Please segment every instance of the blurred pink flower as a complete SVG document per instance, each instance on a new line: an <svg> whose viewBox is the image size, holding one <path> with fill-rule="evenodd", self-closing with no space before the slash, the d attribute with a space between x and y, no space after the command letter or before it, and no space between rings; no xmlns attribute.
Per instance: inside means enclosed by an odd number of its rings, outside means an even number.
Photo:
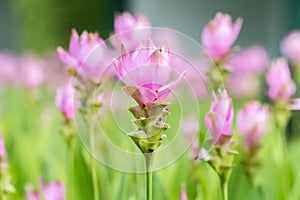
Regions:
<svg viewBox="0 0 300 200"><path fill-rule="evenodd" d="M6 84L11 84L16 83L16 81L19 79L17 78L16 77L18 73L17 68L18 65L17 60L18 62L17 56L12 53L12 52L7 51L3 51L1 52L0 53L0 79L1 85Z"/></svg>
<svg viewBox="0 0 300 200"><path fill-rule="evenodd" d="M269 63L269 57L267 52L263 47L259 46L253 46L243 50L240 52L233 55L228 64L229 65L231 66L234 71L234 72L245 73L254 73L259 74L265 71Z"/></svg>
<svg viewBox="0 0 300 200"><path fill-rule="evenodd" d="M42 189L43 193L46 200L63 200L65 197L65 189L64 185L60 182L58 181L54 181L46 185L43 180L41 181Z"/></svg>
<svg viewBox="0 0 300 200"><path fill-rule="evenodd" d="M131 91L125 90L127 94L131 96L140 104L153 103L151 102L161 103L168 95L177 85L181 79L183 74L174 81L168 84L166 84L169 80L172 72L171 57L169 50L164 47L159 48L155 47L149 40L149 43L145 46L137 49L133 52L124 52L119 59L115 61L115 67L118 75L122 82L123 82L127 85L132 86ZM141 94L137 94L137 92Z"/></svg>
<svg viewBox="0 0 300 200"><path fill-rule="evenodd" d="M283 39L280 47L283 54L291 61L295 64L300 64L300 31L298 30L299 31L294 31L292 32Z"/></svg>
<svg viewBox="0 0 300 200"><path fill-rule="evenodd" d="M208 128L211 134L213 141L217 143L221 143L223 140L223 135L230 135L230 137L233 133L231 130L231 128L233 120L233 107L231 98L229 97L226 90L221 91L220 89L219 94L219 99L213 90L212 97L212 102L210 110L210 112L206 114L205 121L206 125Z"/></svg>
<svg viewBox="0 0 300 200"><path fill-rule="evenodd" d="M56 97L55 102L56 100L56 106L63 112L66 119L73 119L75 115L78 105L78 103L75 94L75 89L70 81L57 90Z"/></svg>
<svg viewBox="0 0 300 200"><path fill-rule="evenodd" d="M34 89L38 87L43 83L45 79L46 61L36 55L32 53L26 53L22 55L21 55L19 59L19 64L21 67L22 73L22 77L21 77L24 84L26 86L29 88Z"/></svg>
<svg viewBox="0 0 300 200"><path fill-rule="evenodd" d="M150 29L151 25L149 21L144 15L137 13L133 16L128 12L123 12L125 13L115 15L114 26L114 33L115 34L110 37L110 41L115 48L117 49L121 49L121 44L125 45L127 49L132 50L136 48L140 45L140 43L146 40L147 40L150 35Z"/></svg>
<svg viewBox="0 0 300 200"><path fill-rule="evenodd" d="M202 33L201 40L206 52L213 60L217 61L221 59L228 54L229 51L231 47L237 38L241 29L242 25L242 19L238 18L235 23L232 23L231 16L227 14L219 13L217 13L214 19L209 22L205 27Z"/></svg>
<svg viewBox="0 0 300 200"><path fill-rule="evenodd" d="M300 110L300 98L295 98L297 99L293 99L291 100L292 102L288 107L288 109L293 110Z"/></svg>
<svg viewBox="0 0 300 200"><path fill-rule="evenodd" d="M240 133L244 138L244 142L247 148L248 147L253 147L257 146L259 141L261 137L265 131L268 123L269 117L270 116L269 109L267 105L262 105L257 101L247 103L238 113L237 118L237 126Z"/></svg>
<svg viewBox="0 0 300 200"><path fill-rule="evenodd" d="M252 98L258 95L261 89L260 77L256 74L248 73L246 73L233 72L228 75L228 79L226 85L228 92L231 96L239 98Z"/></svg>
<svg viewBox="0 0 300 200"><path fill-rule="evenodd" d="M65 189L64 185L60 182L58 181L54 181L46 185L42 179L41 181L41 186L42 190L41 194L35 191L27 191L26 194L26 200L43 200L41 199L50 200L64 200L65 198Z"/></svg>
<svg viewBox="0 0 300 200"><path fill-rule="evenodd" d="M27 192L26 193L26 200L41 200L40 194L38 192L34 191L29 191Z"/></svg>
<svg viewBox="0 0 300 200"><path fill-rule="evenodd" d="M186 190L184 183L181 188L181 196L180 200L188 200L188 199L187 195Z"/></svg>
<svg viewBox="0 0 300 200"><path fill-rule="evenodd" d="M67 67L71 67L75 68L78 73L85 79L98 79L101 74L107 66L109 57L109 52L105 43L99 36L98 33L89 33L85 31L79 36L76 30L72 28L72 33L69 46L69 52L65 51L62 47L58 47L57 50L59 56L61 60Z"/></svg>
<svg viewBox="0 0 300 200"><path fill-rule="evenodd" d="M284 58L280 58L280 59L275 60L272 62L270 67L266 75L266 81L269 87L268 91L268 95L272 100L279 101L289 101L296 90L296 86L291 77L290 71L289 68L288 63Z"/></svg>
<svg viewBox="0 0 300 200"><path fill-rule="evenodd" d="M0 133L0 157L6 156L6 152L4 140L1 131Z"/></svg>

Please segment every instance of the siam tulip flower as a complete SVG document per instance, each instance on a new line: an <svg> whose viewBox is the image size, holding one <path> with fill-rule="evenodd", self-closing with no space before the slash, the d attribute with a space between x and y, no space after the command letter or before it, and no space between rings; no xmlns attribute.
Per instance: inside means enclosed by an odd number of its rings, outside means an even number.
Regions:
<svg viewBox="0 0 300 200"><path fill-rule="evenodd" d="M70 68L68 69L74 69L76 74L77 73L85 79L97 79L101 74L104 70L108 64L109 52L104 42L98 35L98 33L89 33L85 31L79 36L76 30L72 28L72 33L69 46L69 52L65 51L62 47L57 47L57 52L62 62Z"/></svg>
<svg viewBox="0 0 300 200"><path fill-rule="evenodd" d="M21 56L20 59L19 63L22 69L22 80L26 87L27 86L29 88L34 89L38 87L44 82L45 78L44 69L45 71L46 62L47 61L45 61L36 55L29 53L28 53Z"/></svg>
<svg viewBox="0 0 300 200"><path fill-rule="evenodd" d="M259 145L259 141L262 136L266 130L267 125L269 120L270 112L269 114L269 109L267 105L261 105L258 101L255 101L248 103L238 112L237 119L237 126L240 133L244 138L244 143L246 148L256 147Z"/></svg>
<svg viewBox="0 0 300 200"><path fill-rule="evenodd" d="M26 200L43 200L41 199L50 200L64 200L65 198L65 189L64 185L60 182L58 181L54 181L46 185L42 179L41 182L42 191L43 192L39 193L35 191L27 191L26 196Z"/></svg>
<svg viewBox="0 0 300 200"><path fill-rule="evenodd" d="M271 64L271 66L268 71L266 77L266 81L269 87L268 91L268 95L272 100L277 101L287 102L289 101L296 90L296 86L291 77L290 71L289 69L288 62L283 58L279 58L281 59L274 60Z"/></svg>
<svg viewBox="0 0 300 200"><path fill-rule="evenodd" d="M280 45L281 51L292 63L296 64L300 64L300 31L298 30L299 31L294 31L284 38Z"/></svg>
<svg viewBox="0 0 300 200"><path fill-rule="evenodd" d="M0 157L6 157L6 151L3 137L1 133L0 134Z"/></svg>
<svg viewBox="0 0 300 200"><path fill-rule="evenodd" d="M78 102L75 95L75 89L70 81L68 83L58 89L56 95L56 100L55 98L57 108L58 108L63 112L66 119L69 120L73 119L75 115L78 106Z"/></svg>
<svg viewBox="0 0 300 200"><path fill-rule="evenodd" d="M121 44L125 45L127 49L132 50L138 47L142 41L146 41L145 40L150 37L150 32L149 27L151 27L151 25L149 21L146 17L141 14L137 13L133 16L128 12L123 12L125 13L115 15L114 26L114 33L115 34L110 37L110 41L115 48L117 49L121 49Z"/></svg>
<svg viewBox="0 0 300 200"><path fill-rule="evenodd" d="M208 128L211 134L213 141L219 144L220 144L227 141L224 140L226 140L225 136L227 136L231 137L233 133L231 130L234 112L233 114L233 107L231 98L228 95L226 90L221 91L220 89L219 94L219 98L213 91L212 98L212 102L211 106L210 111L207 115L206 113L205 121L206 125Z"/></svg>
<svg viewBox="0 0 300 200"><path fill-rule="evenodd" d="M261 84L259 76L255 74L251 74L245 73L247 74L236 72L232 72L234 73L229 74L228 79L226 86L227 89L229 94L234 97L241 98L252 98L258 95L261 89Z"/></svg>
<svg viewBox="0 0 300 200"><path fill-rule="evenodd" d="M269 61L269 57L267 52L263 47L259 46L254 46L247 48L233 55L228 64L232 67L233 71L240 74L259 74L263 72L264 72L268 65Z"/></svg>
<svg viewBox="0 0 300 200"><path fill-rule="evenodd" d="M202 33L201 40L206 52L213 60L218 61L219 61L226 56L229 52L231 47L237 38L241 29L242 25L242 19L238 18L235 23L232 23L231 16L227 14L219 13L217 13L214 19L209 22L205 27Z"/></svg>
<svg viewBox="0 0 300 200"><path fill-rule="evenodd" d="M17 81L16 74L18 74L17 68L18 64L17 65L18 60L16 56L11 52L7 51L3 51L1 52L0 53L0 70L1 68L0 75L0 79L1 85L8 84L15 84Z"/></svg>
<svg viewBox="0 0 300 200"><path fill-rule="evenodd" d="M169 80L172 72L172 68L171 57L169 50L164 47L158 48L149 42L148 45L137 49L133 52L127 52L123 53L119 59L115 61L115 67L118 75L122 82L123 82L129 87L125 87L124 89L128 95L132 96L133 99L142 106L148 103L161 103L176 86L180 81L184 73L176 80L168 84L166 84Z"/></svg>
<svg viewBox="0 0 300 200"><path fill-rule="evenodd" d="M181 196L180 200L188 200L188 199L187 195L186 190L184 183L181 188Z"/></svg>

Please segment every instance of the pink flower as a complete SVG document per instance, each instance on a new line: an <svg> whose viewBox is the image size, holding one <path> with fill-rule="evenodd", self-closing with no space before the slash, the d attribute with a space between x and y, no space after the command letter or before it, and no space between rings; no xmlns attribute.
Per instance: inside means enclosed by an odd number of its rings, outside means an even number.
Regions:
<svg viewBox="0 0 300 200"><path fill-rule="evenodd" d="M228 54L229 51L231 47L237 38L241 29L242 25L242 19L238 18L234 24L232 23L231 16L227 14L217 13L214 19L209 22L205 27L202 33L201 40L206 52L212 59L217 61L221 59Z"/></svg>
<svg viewBox="0 0 300 200"><path fill-rule="evenodd" d="M231 136L233 133L231 130L234 112L233 114L233 107L231 98L228 95L226 90L222 90L224 91L219 91L219 99L213 91L212 96L212 102L210 110L210 112L206 114L205 121L206 125L208 128L212 136L214 142L219 143L223 142L223 135L227 135Z"/></svg>
<svg viewBox="0 0 300 200"><path fill-rule="evenodd" d="M300 31L298 30L299 31L294 31L289 34L289 35L285 37L281 43L281 45L280 47L283 54L290 60L295 64L299 64L300 62Z"/></svg>
<svg viewBox="0 0 300 200"><path fill-rule="evenodd" d="M17 61L18 61L17 57L11 52L7 51L3 51L1 52L0 53L0 67L1 65L0 78L1 86L4 84L15 84L18 80L18 78L16 77L18 73L17 67L18 67Z"/></svg>
<svg viewBox="0 0 300 200"><path fill-rule="evenodd" d="M267 52L263 47L259 46L254 46L247 48L232 56L231 60L230 60L228 65L229 65L233 68L234 72L245 73L254 73L259 74L263 72L267 67L269 63L269 57Z"/></svg>
<svg viewBox="0 0 300 200"><path fill-rule="evenodd" d="M63 200L65 196L65 189L63 185L63 184L58 181L54 181L52 182L47 185L46 186L44 182L42 179L41 183L44 196L46 200Z"/></svg>
<svg viewBox="0 0 300 200"><path fill-rule="evenodd" d="M233 72L228 75L228 80L226 84L226 87L230 95L234 97L241 98L252 98L258 95L261 89L260 77L256 74L250 74L237 72Z"/></svg>
<svg viewBox="0 0 300 200"><path fill-rule="evenodd" d="M115 15L114 26L114 30L115 34L111 36L110 41L112 44L116 49L120 49L121 47L121 43L125 45L127 49L132 50L138 47L142 41L143 41L147 40L150 35L150 31L149 27L151 27L151 25L149 21L146 17L141 14L137 13L133 17L129 12L125 12L122 14L117 14Z"/></svg>
<svg viewBox="0 0 300 200"><path fill-rule="evenodd" d="M58 181L54 181L46 185L43 180L41 180L41 184L42 190L41 195L39 192L35 191L27 191L26 194L26 200L39 200L43 199L48 200L64 200L65 198L65 188L63 184Z"/></svg>
<svg viewBox="0 0 300 200"><path fill-rule="evenodd" d="M250 147L257 146L259 141L261 137L265 131L268 123L270 112L269 114L269 109L267 105L262 105L258 102L257 101L253 101L253 102L248 103L238 112L237 119L237 126L240 133L244 138L245 146Z"/></svg>
<svg viewBox="0 0 300 200"><path fill-rule="evenodd" d="M164 47L158 48L149 42L149 44L132 52L127 52L123 53L119 59L115 61L115 67L118 75L122 82L131 87L124 87L125 91L141 105L148 103L161 103L168 95L177 85L181 79L182 75L174 81L168 84L165 84L169 81L171 74L172 70L171 61L171 56L169 50Z"/></svg>
<svg viewBox="0 0 300 200"><path fill-rule="evenodd" d="M291 97L295 92L296 90L296 86L292 79L287 61L283 58L279 58L281 59L274 60L271 64L271 66L268 71L266 77L266 81L269 87L268 91L268 95L272 100L277 101L289 101Z"/></svg>
<svg viewBox="0 0 300 200"><path fill-rule="evenodd" d="M22 80L26 87L27 86L29 88L34 89L41 85L44 81L45 80L45 76L44 72L46 65L46 61L31 53L25 53L27 54L23 54L20 58L20 62L19 63L22 69Z"/></svg>
<svg viewBox="0 0 300 200"><path fill-rule="evenodd" d="M62 62L69 67L75 68L78 73L85 79L97 79L101 74L107 66L109 57L108 55L109 53L106 46L104 42L98 35L98 33L89 33L85 31L79 36L76 30L72 28L72 35L70 41L69 48L69 52L65 51L62 47L58 47L57 50L59 56Z"/></svg>
<svg viewBox="0 0 300 200"><path fill-rule="evenodd" d="M295 98L297 99L293 99L291 100L292 102L288 107L288 109L293 110L300 110L300 98Z"/></svg>
<svg viewBox="0 0 300 200"><path fill-rule="evenodd" d="M70 81L68 83L61 87L57 90L56 97L55 102L56 100L56 106L63 112L66 119L73 119L75 115L78 105L78 104L77 100L75 96L75 89Z"/></svg>
<svg viewBox="0 0 300 200"><path fill-rule="evenodd" d="M188 200L188 199L187 195L186 190L184 183L181 188L181 196L180 200Z"/></svg>
<svg viewBox="0 0 300 200"><path fill-rule="evenodd" d="M6 152L4 140L2 135L0 132L0 157L6 156ZM1 163L1 159L0 161Z"/></svg>

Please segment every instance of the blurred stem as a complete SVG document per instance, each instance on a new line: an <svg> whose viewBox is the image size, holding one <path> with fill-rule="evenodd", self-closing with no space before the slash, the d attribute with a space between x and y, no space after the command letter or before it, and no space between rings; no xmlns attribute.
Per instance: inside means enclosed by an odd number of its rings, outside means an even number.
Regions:
<svg viewBox="0 0 300 200"><path fill-rule="evenodd" d="M94 195L94 200L99 200L99 191L98 186L96 166L96 161L93 155L92 154L91 156L91 165L92 175L93 187ZM95 151L95 137L94 128L95 126L94 119L91 119L90 134L90 141L92 153L93 154Z"/></svg>
<svg viewBox="0 0 300 200"><path fill-rule="evenodd" d="M146 165L146 190L147 192L146 197L147 195L147 200L152 200L152 191L153 193L152 188L152 154L150 153L146 153L148 154L144 154Z"/></svg>
<svg viewBox="0 0 300 200"><path fill-rule="evenodd" d="M222 199L224 200L228 200L228 181L224 176L220 176L221 189L222 195Z"/></svg>

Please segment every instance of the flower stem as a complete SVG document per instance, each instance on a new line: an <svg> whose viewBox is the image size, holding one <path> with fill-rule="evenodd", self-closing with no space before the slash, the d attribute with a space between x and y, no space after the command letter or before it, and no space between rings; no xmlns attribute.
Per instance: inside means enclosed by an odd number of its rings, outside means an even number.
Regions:
<svg viewBox="0 0 300 200"><path fill-rule="evenodd" d="M152 168L151 170L152 164L152 156L149 152L148 154L145 154L146 168L146 189L147 193L146 191L147 200L152 200L152 191L153 193L152 188Z"/></svg>
<svg viewBox="0 0 300 200"><path fill-rule="evenodd" d="M221 185L222 199L224 200L228 200L228 181L221 178L220 181L221 181Z"/></svg>
<svg viewBox="0 0 300 200"><path fill-rule="evenodd" d="M92 176L93 186L94 196L94 200L99 200L99 193L97 177L96 165L96 161L92 154L91 159L91 164ZM90 143L92 151L93 154L95 151L95 138L94 127L93 118L92 121L90 128Z"/></svg>

